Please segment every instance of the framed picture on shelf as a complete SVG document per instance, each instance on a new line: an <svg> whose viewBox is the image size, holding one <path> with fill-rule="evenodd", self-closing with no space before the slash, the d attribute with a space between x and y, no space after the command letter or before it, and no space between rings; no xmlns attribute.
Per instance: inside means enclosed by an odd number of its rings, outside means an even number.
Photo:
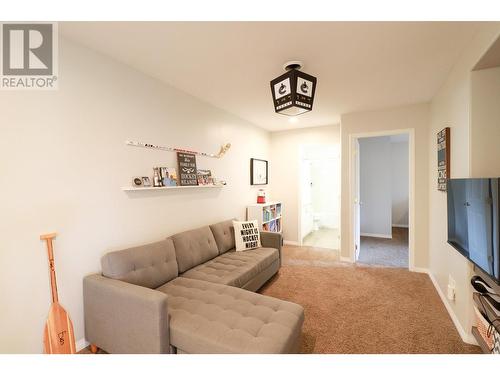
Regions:
<svg viewBox="0 0 500 375"><path fill-rule="evenodd" d="M198 185L213 185L213 179L210 170L206 170L198 169L197 171Z"/></svg>
<svg viewBox="0 0 500 375"><path fill-rule="evenodd" d="M197 174L196 157L194 154L185 152L177 152L178 166L178 173L179 171L178 180L178 184L181 186L197 186L198 184Z"/></svg>
<svg viewBox="0 0 500 375"><path fill-rule="evenodd" d="M259 159L251 158L250 161L250 169L251 185L268 185L268 161Z"/></svg>
<svg viewBox="0 0 500 375"><path fill-rule="evenodd" d="M136 187L142 187L143 183L142 177L134 177L133 180L133 185Z"/></svg>
<svg viewBox="0 0 500 375"><path fill-rule="evenodd" d="M164 186L177 186L177 178L176 169L172 167L160 167L160 175L163 187Z"/></svg>
<svg viewBox="0 0 500 375"><path fill-rule="evenodd" d="M151 182L149 177L142 177L142 186L145 187L151 187Z"/></svg>

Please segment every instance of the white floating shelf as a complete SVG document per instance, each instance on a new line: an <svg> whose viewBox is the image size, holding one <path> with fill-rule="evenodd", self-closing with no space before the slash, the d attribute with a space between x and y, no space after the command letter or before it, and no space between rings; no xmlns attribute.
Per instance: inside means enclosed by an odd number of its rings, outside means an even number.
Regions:
<svg viewBox="0 0 500 375"><path fill-rule="evenodd" d="M216 188L221 188L225 186L226 185L218 184L216 185L207 185L185 186L174 186L152 187L122 187L123 192L124 191L140 191L161 190L165 190L186 189L195 189Z"/></svg>

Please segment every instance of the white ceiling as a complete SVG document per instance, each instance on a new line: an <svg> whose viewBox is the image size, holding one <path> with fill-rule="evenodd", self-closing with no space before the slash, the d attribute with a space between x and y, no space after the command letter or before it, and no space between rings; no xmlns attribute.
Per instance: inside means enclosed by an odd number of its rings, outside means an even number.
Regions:
<svg viewBox="0 0 500 375"><path fill-rule="evenodd" d="M66 37L112 57L145 73L266 129L273 131L338 123L341 114L385 108L430 100L442 83L464 48L482 25L477 22L164 22L61 22L59 26L60 33ZM318 83L313 111L299 116L296 123L289 122L288 117L274 113L269 81L282 73L282 64L289 60L303 60L304 71L317 77Z"/></svg>

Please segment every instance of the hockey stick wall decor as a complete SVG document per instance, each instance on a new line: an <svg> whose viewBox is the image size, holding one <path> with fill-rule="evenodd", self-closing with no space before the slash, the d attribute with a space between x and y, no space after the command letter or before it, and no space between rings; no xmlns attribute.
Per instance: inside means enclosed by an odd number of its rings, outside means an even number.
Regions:
<svg viewBox="0 0 500 375"><path fill-rule="evenodd" d="M216 154L212 154L201 152L176 148L169 147L146 143L133 141L126 141L125 144L131 146L140 147L158 150L165 151L176 152L180 152L191 153L191 154L203 156L215 158L220 158L230 149L231 145L229 142L221 146L219 152Z"/></svg>

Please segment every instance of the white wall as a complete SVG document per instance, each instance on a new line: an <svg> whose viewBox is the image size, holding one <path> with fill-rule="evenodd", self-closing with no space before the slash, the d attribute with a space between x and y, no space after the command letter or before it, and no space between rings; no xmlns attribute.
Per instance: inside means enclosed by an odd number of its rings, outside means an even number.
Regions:
<svg viewBox="0 0 500 375"><path fill-rule="evenodd" d="M361 235L392 238L392 191L391 150L390 136L378 137L363 138L359 140L360 178L360 225Z"/></svg>
<svg viewBox="0 0 500 375"><path fill-rule="evenodd" d="M415 209L415 226L413 235L415 239L415 252L414 267L427 267L428 261L428 239L427 235L428 229L428 159L429 155L428 140L429 104L424 103L377 111L346 114L341 117L342 166L341 209L341 255L346 258L350 257L350 244L352 240L349 234L349 208L351 204L349 196L349 134L372 133L389 130L414 129L415 135L415 199L417 203Z"/></svg>
<svg viewBox="0 0 500 375"><path fill-rule="evenodd" d="M474 121L470 122L470 84L472 68L500 33L500 24L494 22L478 34L462 54L460 59L454 67L443 85L432 100L428 142L431 146L429 150L428 174L429 213L428 218L429 240L429 269L439 288L446 295L449 275L456 281L456 301L448 303L463 338L470 337L470 327L473 321L472 294L470 279L473 273L471 264L459 253L447 244L446 204L446 194L437 190L437 162L436 133L448 125L451 129L451 178L470 177L479 177L484 174L500 175L498 160L500 153L498 134L490 125L480 139L470 138L481 126ZM489 144L488 137L496 138L495 147L488 147L488 156L481 150ZM491 163L492 157L495 162Z"/></svg>
<svg viewBox="0 0 500 375"><path fill-rule="evenodd" d="M0 353L40 353L42 349L42 332L50 303L50 292L45 245L38 239L40 234L55 231L60 233L55 242L55 257L60 301L72 316L77 340L84 337L82 294L82 279L86 275L100 270L100 256L109 251L162 239L176 232L234 217L244 218L246 205L255 201L258 187L249 186L249 161L251 157L269 159L270 134L244 121L103 56L62 39L59 48L60 90L51 92L0 92L1 131L0 146L1 173L0 220L3 235L0 254L0 262L3 266L0 275ZM199 167L211 169L219 177L228 181L227 188L217 189L124 193L119 187L131 184L131 176L152 174L152 167L159 165L176 166L175 154L124 146L127 139L213 152L223 143L231 141L232 147L223 159L198 158Z"/></svg>
<svg viewBox="0 0 500 375"><path fill-rule="evenodd" d="M471 72L471 132L470 136L471 158L471 172L478 177L496 177L500 176L500 170L498 157L500 146L500 67Z"/></svg>
<svg viewBox="0 0 500 375"><path fill-rule="evenodd" d="M408 149L409 145L407 140L405 141L391 141L391 168L392 208L392 226L403 227L408 227L409 221L409 166Z"/></svg>
<svg viewBox="0 0 500 375"><path fill-rule="evenodd" d="M340 129L339 125L327 126L301 129L271 133L271 149L270 180L272 185L270 190L272 199L279 200L284 203L283 213L284 217L283 224L283 234L286 241L299 242L299 181L300 149L301 145L325 144L338 147L340 142Z"/></svg>

